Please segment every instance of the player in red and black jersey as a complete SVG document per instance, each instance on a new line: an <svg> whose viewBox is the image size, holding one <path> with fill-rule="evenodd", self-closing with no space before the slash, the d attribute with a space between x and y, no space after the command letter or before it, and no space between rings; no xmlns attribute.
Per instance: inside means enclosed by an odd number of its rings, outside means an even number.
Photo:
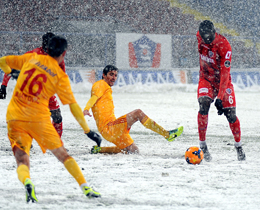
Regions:
<svg viewBox="0 0 260 210"><path fill-rule="evenodd" d="M245 154L242 147L241 138L240 122L236 114L236 105L235 94L230 74L232 51L230 44L226 38L216 32L213 23L208 20L204 20L200 25L197 34L199 57L200 55L200 67L198 89L198 100L199 104L198 121L198 127L200 146L204 153L204 157L206 161L210 161L212 158L208 150L206 142L206 133L208 122L208 114L210 106L216 97L215 104L219 115L224 114L228 121L235 140L235 147L237 151L238 160L241 161L246 159Z"/></svg>
<svg viewBox="0 0 260 210"><path fill-rule="evenodd" d="M49 107L53 121L52 123L59 135L61 137L63 130L63 126L61 113L59 104L55 95L54 95L50 98L49 103ZM47 52L48 40L55 36L53 33L49 32L42 36L42 46L38 48L36 48L30 51L26 52L27 53L31 53L35 52L38 54L43 55L47 55ZM11 76L10 74L4 74L4 76L0 91L0 99L5 99L6 97L6 88ZM65 72L65 66L64 59L59 65L64 72Z"/></svg>

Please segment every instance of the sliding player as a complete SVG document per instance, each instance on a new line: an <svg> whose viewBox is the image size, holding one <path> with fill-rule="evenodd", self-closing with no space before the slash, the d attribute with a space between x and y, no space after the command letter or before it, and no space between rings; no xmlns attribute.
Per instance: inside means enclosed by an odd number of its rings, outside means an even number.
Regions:
<svg viewBox="0 0 260 210"><path fill-rule="evenodd" d="M131 127L135 122L140 121L143 126L161 135L169 141L174 141L176 137L180 136L183 131L183 126L171 131L167 131L151 119L141 110L137 109L129 113L118 118L115 117L114 113L114 109L111 86L113 86L117 78L118 68L112 65L107 65L104 69L102 79L93 84L91 93L91 97L88 102L83 112L85 116L86 115L92 116L89 111L92 107L92 112L94 116L98 129L102 136L108 141L116 145L115 147L104 147L94 146L92 149L92 153L117 153L121 152L134 153L138 153L139 149L138 148L129 134Z"/></svg>

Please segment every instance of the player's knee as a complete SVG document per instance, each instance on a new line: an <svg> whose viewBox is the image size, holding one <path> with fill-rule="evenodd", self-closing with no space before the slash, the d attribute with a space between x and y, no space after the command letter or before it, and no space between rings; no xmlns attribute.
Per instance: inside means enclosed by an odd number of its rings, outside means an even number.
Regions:
<svg viewBox="0 0 260 210"><path fill-rule="evenodd" d="M137 115L139 115L143 114L143 111L140 109L136 109L135 111Z"/></svg>
<svg viewBox="0 0 260 210"><path fill-rule="evenodd" d="M71 158L67 152L67 150L63 147L65 146L62 146L56 149L50 150L59 161L63 163L70 158Z"/></svg>
<svg viewBox="0 0 260 210"><path fill-rule="evenodd" d="M139 152L139 148L135 145L137 144L133 143L131 145L125 148L125 150L130 154L134 154L132 153L138 154Z"/></svg>
<svg viewBox="0 0 260 210"><path fill-rule="evenodd" d="M229 123L233 123L236 122L237 118L236 115L232 115L230 116L226 116Z"/></svg>
<svg viewBox="0 0 260 210"><path fill-rule="evenodd" d="M234 123L237 119L236 115L236 111L235 108L227 108L229 109L225 109L224 113L229 123Z"/></svg>
<svg viewBox="0 0 260 210"><path fill-rule="evenodd" d="M133 112L135 112L134 115L138 121L139 118L139 120L143 119L146 115L144 113L141 109L137 109Z"/></svg>
<svg viewBox="0 0 260 210"><path fill-rule="evenodd" d="M60 109L55 109L57 110L51 110L51 116L53 120L53 122L58 124L62 122L62 118Z"/></svg>
<svg viewBox="0 0 260 210"><path fill-rule="evenodd" d="M199 103L199 113L203 115L207 115L209 111L210 105L212 101L210 98L206 97L202 97L198 99Z"/></svg>

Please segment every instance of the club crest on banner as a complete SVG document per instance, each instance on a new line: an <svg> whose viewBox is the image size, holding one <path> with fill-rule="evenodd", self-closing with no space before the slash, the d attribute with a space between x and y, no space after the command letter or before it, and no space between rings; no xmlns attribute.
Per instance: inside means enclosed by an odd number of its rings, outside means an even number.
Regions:
<svg viewBox="0 0 260 210"><path fill-rule="evenodd" d="M156 43L147 37L148 36L143 35L141 38L133 42L129 42L128 46L129 54L129 66L132 68L138 68L147 67L158 68L160 67L161 57L161 43Z"/></svg>

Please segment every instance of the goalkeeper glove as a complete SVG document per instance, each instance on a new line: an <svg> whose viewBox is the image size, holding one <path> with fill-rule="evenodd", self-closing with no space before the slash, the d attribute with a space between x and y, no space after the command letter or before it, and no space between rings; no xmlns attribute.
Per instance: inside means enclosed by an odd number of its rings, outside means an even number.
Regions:
<svg viewBox="0 0 260 210"><path fill-rule="evenodd" d="M20 72L20 71L13 69L12 70L10 74L12 78L17 80L19 76Z"/></svg>
<svg viewBox="0 0 260 210"><path fill-rule="evenodd" d="M90 130L90 132L85 134L91 139L96 142L98 147L100 147L100 145L102 141L102 139L98 133L97 135L97 133Z"/></svg>
<svg viewBox="0 0 260 210"><path fill-rule="evenodd" d="M6 86L5 85L1 85L0 92L0 99L5 99L6 97Z"/></svg>
<svg viewBox="0 0 260 210"><path fill-rule="evenodd" d="M216 107L218 111L218 115L222 115L224 111L223 109L222 100L220 99L216 99L215 104Z"/></svg>

